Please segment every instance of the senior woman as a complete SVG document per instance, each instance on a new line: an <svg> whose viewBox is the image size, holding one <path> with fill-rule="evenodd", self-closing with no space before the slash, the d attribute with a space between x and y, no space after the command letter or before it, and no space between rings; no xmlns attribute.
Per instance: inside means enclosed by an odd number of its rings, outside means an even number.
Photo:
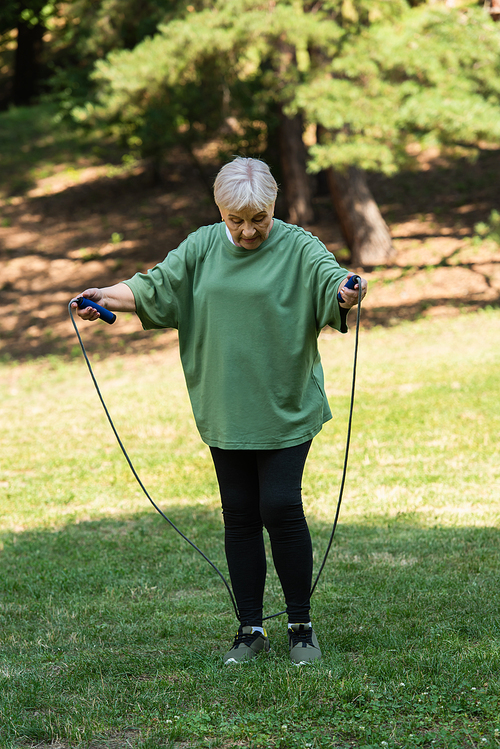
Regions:
<svg viewBox="0 0 500 749"><path fill-rule="evenodd" d="M310 594L312 578L312 545L301 499L301 479L312 439L332 416L326 396L316 338L326 324L345 333L347 311L358 302L358 290L343 288L350 275L318 239L300 227L287 224L273 217L278 187L267 165L261 160L237 157L221 169L214 184L214 196L223 222L198 229L149 272L107 288L85 290L82 295L113 311L136 311L145 329L177 327L182 365L200 438L210 447L220 490L225 530L225 552L240 619L239 631L224 658L226 664L243 662L270 648L262 620L266 565L263 526L269 534L273 559L286 601L289 652L292 662L298 665L320 659L321 651L310 618ZM77 311L81 318L94 321L99 315L92 307ZM362 296L366 294L367 283L362 279Z"/></svg>

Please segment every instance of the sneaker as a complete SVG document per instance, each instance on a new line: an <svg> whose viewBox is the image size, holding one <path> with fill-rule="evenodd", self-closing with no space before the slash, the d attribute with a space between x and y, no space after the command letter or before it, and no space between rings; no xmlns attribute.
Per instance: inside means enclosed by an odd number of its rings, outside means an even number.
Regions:
<svg viewBox="0 0 500 749"><path fill-rule="evenodd" d="M242 627L240 626L234 640L232 648L224 655L224 665L243 662L255 657L260 651L269 652L270 648L269 639L264 629L264 635L259 631L255 631L252 626L248 626Z"/></svg>
<svg viewBox="0 0 500 749"><path fill-rule="evenodd" d="M313 630L312 626L298 623L299 624L290 624L288 630L288 636L291 662L297 665L304 665L321 658L321 652L316 635Z"/></svg>

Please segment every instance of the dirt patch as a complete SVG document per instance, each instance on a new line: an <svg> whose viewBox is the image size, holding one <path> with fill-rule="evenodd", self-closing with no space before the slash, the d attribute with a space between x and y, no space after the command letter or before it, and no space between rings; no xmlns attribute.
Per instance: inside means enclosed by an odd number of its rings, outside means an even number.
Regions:
<svg viewBox="0 0 500 749"><path fill-rule="evenodd" d="M25 196L13 198L1 206L0 239L0 357L22 359L52 354L70 356L79 350L66 307L71 297L88 287L111 285L157 263L193 229L219 219L209 188L217 167L209 162L200 168L183 153L175 153L165 167L161 185L154 182L152 172L142 163L127 173L109 177L98 167L86 167L40 180ZM393 266L361 272L369 279L370 291L363 306L363 325L390 324L424 315L451 315L500 303L500 251L496 242L474 238L474 226L498 207L498 176L500 169L500 151L483 151L475 164L460 162L449 165L425 163L421 171L402 174L392 179L372 176L370 185L391 229L397 256ZM87 346L94 355L158 349L176 344L175 331L144 333L135 315L120 315L114 326L80 324ZM309 229L319 236L344 266L349 267L348 253L328 196L318 189L315 199L316 221Z"/></svg>

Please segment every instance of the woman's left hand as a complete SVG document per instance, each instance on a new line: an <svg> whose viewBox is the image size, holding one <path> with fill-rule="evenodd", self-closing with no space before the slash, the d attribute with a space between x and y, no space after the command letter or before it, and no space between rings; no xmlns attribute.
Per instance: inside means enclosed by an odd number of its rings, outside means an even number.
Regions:
<svg viewBox="0 0 500 749"><path fill-rule="evenodd" d="M339 287L338 291L344 302L339 302L339 305L344 308L349 309L358 303L359 295L359 284L355 285L354 289L345 288L345 285L350 277L357 274L349 273L348 277L343 281ZM367 283L366 279L360 277L361 279L361 299L365 298L367 291Z"/></svg>

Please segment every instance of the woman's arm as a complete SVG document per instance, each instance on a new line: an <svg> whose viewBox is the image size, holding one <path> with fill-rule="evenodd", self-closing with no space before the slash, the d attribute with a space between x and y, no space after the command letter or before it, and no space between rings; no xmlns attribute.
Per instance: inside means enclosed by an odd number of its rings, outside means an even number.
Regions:
<svg viewBox="0 0 500 749"><path fill-rule="evenodd" d="M99 313L94 309L90 307L79 309L76 300L79 297L83 297L95 302L108 310L118 312L135 312L136 308L135 299L132 291L125 283L119 283L112 286L103 288L91 288L87 289L80 294L71 303L72 308L77 310L77 313L82 319L92 321L99 319Z"/></svg>

